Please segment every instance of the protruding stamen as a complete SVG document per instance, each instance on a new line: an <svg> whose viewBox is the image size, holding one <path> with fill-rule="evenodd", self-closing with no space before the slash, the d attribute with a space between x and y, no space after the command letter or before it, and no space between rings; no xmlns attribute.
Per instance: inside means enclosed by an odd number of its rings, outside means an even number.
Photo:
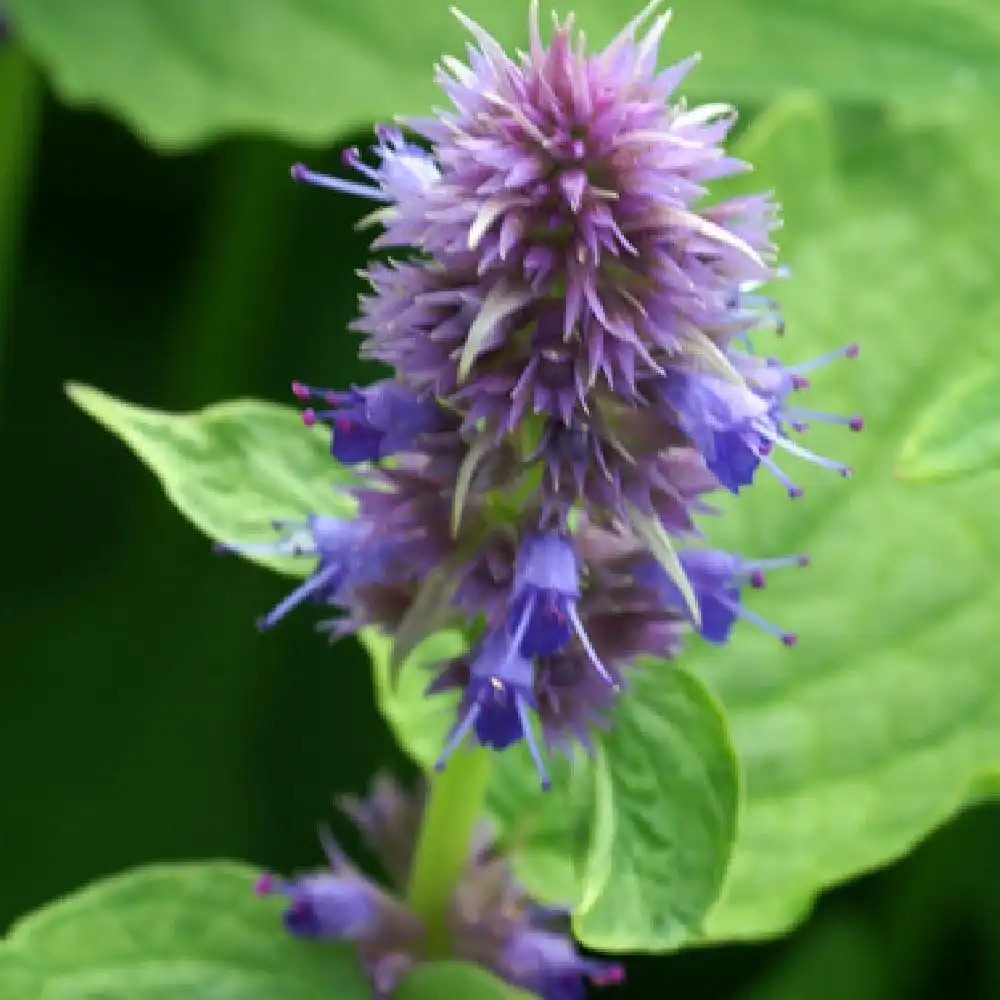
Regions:
<svg viewBox="0 0 1000 1000"><path fill-rule="evenodd" d="M857 358L860 352L860 344L854 343L834 350L812 360L788 367L788 371L793 375L804 375L840 360Z"/></svg>
<svg viewBox="0 0 1000 1000"><path fill-rule="evenodd" d="M798 640L797 634L784 631L766 619L740 604L733 603L728 605L738 618L747 622L778 639L786 646L790 647L796 644Z"/></svg>
<svg viewBox="0 0 1000 1000"><path fill-rule="evenodd" d="M258 620L257 627L261 632L271 628L289 612L315 593L330 585L341 567L335 566L331 566L321 570L297 588L287 596L270 612Z"/></svg>
<svg viewBox="0 0 1000 1000"><path fill-rule="evenodd" d="M482 705L477 701L470 707L465 716L456 727L435 764L435 769L441 773L445 768L448 760L458 748L475 723L481 711Z"/></svg>
<svg viewBox="0 0 1000 1000"><path fill-rule="evenodd" d="M586 652L589 660L603 680L611 686L617 692L620 687L604 666L597 654L587 634L574 604L570 602L567 606L568 614L578 639Z"/></svg>
<svg viewBox="0 0 1000 1000"><path fill-rule="evenodd" d="M797 499L804 495L804 490L792 482L790 478L786 475L769 455L762 453L761 460L761 464L765 466L786 489L789 497L793 499Z"/></svg>
<svg viewBox="0 0 1000 1000"><path fill-rule="evenodd" d="M523 735L534 763L539 774L543 791L550 791L552 784L537 744L524 698L519 692L515 692L513 696L518 717L521 724Z"/></svg>
<svg viewBox="0 0 1000 1000"><path fill-rule="evenodd" d="M808 421L843 426L847 426L850 430L858 432L864 428L864 419L859 415L845 416L816 411L796 406L792 407L783 407L781 414L795 421ZM805 423L794 423L791 425L797 429L804 429L809 425Z"/></svg>
<svg viewBox="0 0 1000 1000"><path fill-rule="evenodd" d="M378 187L363 184L312 171L305 165L300 163L294 165L291 169L292 179L299 182L373 200L389 203L392 199Z"/></svg>
<svg viewBox="0 0 1000 1000"><path fill-rule="evenodd" d="M794 555L792 556L755 560L744 563L741 571L750 586L755 589L764 589L766 585L765 573L773 570L789 568L801 568L809 565L810 557L803 555Z"/></svg>

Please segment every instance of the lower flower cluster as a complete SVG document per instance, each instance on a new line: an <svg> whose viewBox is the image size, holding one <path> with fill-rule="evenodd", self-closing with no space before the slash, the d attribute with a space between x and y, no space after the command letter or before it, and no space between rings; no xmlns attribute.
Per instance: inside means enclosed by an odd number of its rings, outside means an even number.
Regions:
<svg viewBox="0 0 1000 1000"><path fill-rule="evenodd" d="M427 958L426 927L402 900L413 863L423 809L423 794L403 792L390 778L379 777L368 800L347 799L343 804L386 874L386 886L380 885L356 869L328 834L322 838L329 870L286 880L266 874L256 888L261 895L279 894L288 898L284 924L293 935L309 940L346 941L355 945L377 998L388 998L414 967ZM472 848L467 865L453 893L446 923L454 958L485 967L510 984L547 1000L582 1000L587 982L598 986L618 984L624 977L622 966L580 955L569 933L566 914L534 904L513 877L506 861L495 851L485 833Z"/></svg>

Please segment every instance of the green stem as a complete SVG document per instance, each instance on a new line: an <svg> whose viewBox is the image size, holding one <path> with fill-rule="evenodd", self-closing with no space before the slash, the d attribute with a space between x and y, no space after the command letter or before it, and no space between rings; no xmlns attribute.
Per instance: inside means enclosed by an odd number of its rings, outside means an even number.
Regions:
<svg viewBox="0 0 1000 1000"><path fill-rule="evenodd" d="M450 759L447 769L432 779L428 801L419 838L408 890L408 900L412 909L423 920L428 932L428 948L432 957L447 957L450 948L449 917L454 890L468 864L476 825L482 819L491 761L490 755L484 749L462 747Z"/></svg>
<svg viewBox="0 0 1000 1000"><path fill-rule="evenodd" d="M16 43L8 43L0 52L0 362L2 358L3 335L10 308L10 291L20 244L20 234L25 212L26 190L31 171L41 102L41 90L37 73L27 57Z"/></svg>

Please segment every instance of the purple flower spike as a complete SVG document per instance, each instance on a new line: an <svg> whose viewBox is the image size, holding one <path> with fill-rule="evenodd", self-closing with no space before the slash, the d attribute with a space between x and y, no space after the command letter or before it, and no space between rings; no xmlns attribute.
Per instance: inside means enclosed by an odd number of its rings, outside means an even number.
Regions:
<svg viewBox="0 0 1000 1000"><path fill-rule="evenodd" d="M532 729L529 712L538 706L534 690L534 667L531 661L521 655L501 629L488 634L482 641L470 667L468 682L460 710L459 720L437 764L442 771L447 761L471 730L482 746L501 751L522 740L526 741L545 790L552 786ZM434 686L435 691L451 685L446 683Z"/></svg>
<svg viewBox="0 0 1000 1000"><path fill-rule="evenodd" d="M442 429L443 413L433 398L421 398L398 382L386 380L362 389L354 387L345 392L313 388L297 381L292 383L292 391L298 398L319 400L333 407L318 412L310 408L303 412L303 420L309 427L320 421L332 428L331 453L336 460L349 465L377 461L388 456L413 449L421 435Z"/></svg>
<svg viewBox="0 0 1000 1000"><path fill-rule="evenodd" d="M700 634L708 641L717 644L727 643L736 620L744 620L777 637L787 646L795 645L798 637L795 633L785 632L741 604L741 587L746 584L758 589L765 585L765 572L774 569L809 565L808 556L793 556L768 560L746 561L737 556L722 551L694 550L680 554L680 561L693 587L701 614ZM635 582L656 592L664 603L684 612L686 605L680 591L658 563L652 560L644 560L635 569Z"/></svg>
<svg viewBox="0 0 1000 1000"><path fill-rule="evenodd" d="M548 1000L584 1000L586 994L584 983L587 979L597 986L616 985L624 981L624 968L619 964L592 960L580 955L570 940L563 935L528 927L508 942L501 957L507 980Z"/></svg>
<svg viewBox="0 0 1000 1000"><path fill-rule="evenodd" d="M358 548L370 529L364 522L342 520L312 514L306 521L274 521L274 529L282 534L274 543L244 544L223 543L216 546L216 551L247 556L261 555L276 556L318 557L318 564L313 574L258 622L258 628L265 630L274 626L290 611L306 600L311 600L317 603L333 603L354 567Z"/></svg>

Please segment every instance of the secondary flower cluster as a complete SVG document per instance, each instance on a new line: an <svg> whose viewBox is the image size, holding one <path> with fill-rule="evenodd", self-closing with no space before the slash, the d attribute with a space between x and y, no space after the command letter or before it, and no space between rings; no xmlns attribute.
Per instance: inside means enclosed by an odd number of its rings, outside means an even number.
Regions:
<svg viewBox="0 0 1000 1000"><path fill-rule="evenodd" d="M719 489L740 493L763 467L797 497L802 492L777 461L782 453L849 474L848 468L809 452L793 437L817 420L861 428L861 420L804 410L792 401L816 368L858 352L854 345L796 367L754 354L750 335L761 327L782 333L782 317L758 289L782 276L771 241L777 209L766 194L708 201L709 184L748 169L722 149L736 112L723 104L688 107L673 94L697 60L657 70L657 50L669 18L653 3L601 52L588 53L568 18L544 45L533 6L528 52L510 58L480 26L461 18L472 36L467 63L445 58L437 76L451 106L433 118L406 122L415 141L393 128L380 128L370 159L351 149L345 159L358 181L293 168L296 180L372 200L373 247L398 256L371 266L355 329L364 335L363 354L393 368L391 379L342 391L293 384L308 423L329 426L333 458L364 470L354 520L313 516L301 524L279 524L280 538L269 550L315 559L314 574L260 622L268 628L306 599L333 610L325 625L335 636L373 625L397 637L401 655L439 627L458 626L470 637L468 654L444 666L429 690L460 689L460 709L440 763L468 736L497 751L527 741L544 786L549 784L543 745L589 744L593 726L606 720L637 656L672 657L692 626L709 642L724 643L742 618L792 646L796 636L758 617L743 604L744 587L761 587L768 569L805 564L801 556L754 560L704 548L694 519L713 510L706 497Z"/></svg>
<svg viewBox="0 0 1000 1000"><path fill-rule="evenodd" d="M412 867L423 808L423 795L403 793L389 778L377 778L371 796L365 801L346 799L342 806L356 824L387 875L388 888L381 887L356 869L327 834L323 839L330 870L285 881L267 874L256 886L261 895L281 894L289 899L284 922L290 933L305 939L350 941L356 946L377 998L389 997L416 965L426 959L426 928L402 900ZM507 864L494 850L484 835L475 846L453 895L447 921L455 958L484 966L514 986L549 1000L580 1000L586 980L600 986L619 983L624 976L621 966L580 956L569 934L566 915L534 905L511 875Z"/></svg>

